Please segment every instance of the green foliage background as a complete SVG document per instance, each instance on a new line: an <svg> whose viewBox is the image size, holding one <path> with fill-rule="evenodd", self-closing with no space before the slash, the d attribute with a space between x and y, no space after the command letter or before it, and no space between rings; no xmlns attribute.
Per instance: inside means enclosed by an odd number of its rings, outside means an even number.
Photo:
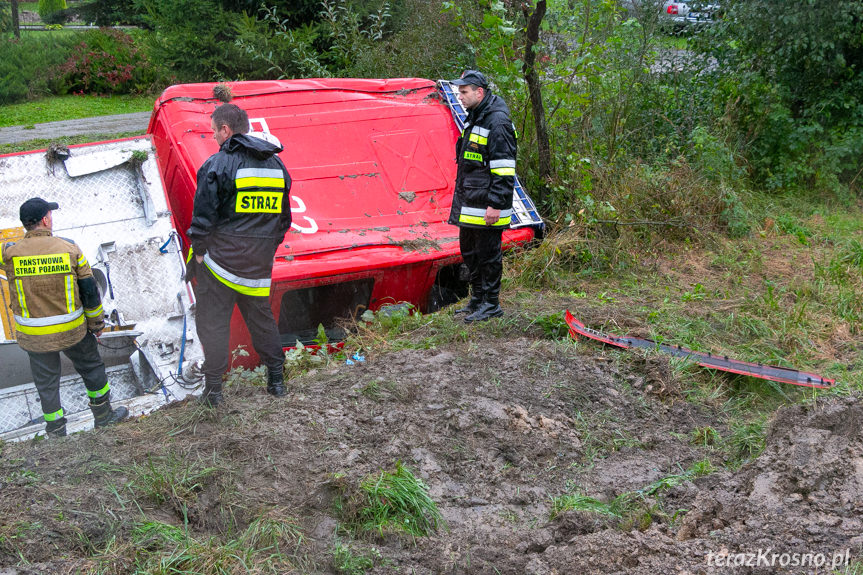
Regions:
<svg viewBox="0 0 863 575"><path fill-rule="evenodd" d="M309 77L405 77L452 78L468 67L480 68L493 80L494 88L510 105L521 137L519 173L547 215L560 225L586 225L586 234L598 234L610 222L652 221L662 226L633 228L632 239L649 241L660 236L692 237L699 230L713 230L739 236L749 233L751 214L744 208L751 189L825 196L846 203L859 191L863 140L863 3L843 0L829 4L785 2L781 0L726 0L722 16L709 26L673 29L658 17L662 1L549 0L537 54L552 155L552 175L540 178L533 118L524 80L524 31L531 4L495 0L279 0L263 3L253 0L89 0L73 8L96 23L133 22L145 28L135 37L137 77L118 91L158 93L167 83ZM0 104L63 91L59 66L70 60L73 42L57 33L0 43ZM104 35L81 36L89 51L111 53L120 64L130 62ZM109 91L95 84L74 88L93 93Z"/></svg>

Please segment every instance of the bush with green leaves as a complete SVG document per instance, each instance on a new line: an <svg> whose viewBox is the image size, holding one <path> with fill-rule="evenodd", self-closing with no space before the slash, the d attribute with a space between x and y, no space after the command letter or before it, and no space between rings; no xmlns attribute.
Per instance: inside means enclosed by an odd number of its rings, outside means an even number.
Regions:
<svg viewBox="0 0 863 575"><path fill-rule="evenodd" d="M180 82L259 79L266 78L267 66L255 60L236 44L239 28L246 26L244 20L254 17L225 9L220 3L209 0L134 0L136 8L141 11L146 26L152 30L152 34L146 36L147 51L153 62L158 62L163 68L172 72Z"/></svg>
<svg viewBox="0 0 863 575"><path fill-rule="evenodd" d="M38 14L43 22L50 22L53 14L66 9L67 7L66 0L39 0L37 7Z"/></svg>
<svg viewBox="0 0 863 575"><path fill-rule="evenodd" d="M56 93L119 94L144 93L154 88L158 78L158 72L145 55L137 46L132 36L124 31L106 28L86 32L81 42L74 48L66 61L55 69L54 74Z"/></svg>
<svg viewBox="0 0 863 575"><path fill-rule="evenodd" d="M758 182L774 190L813 190L836 192L856 181L863 165L859 151L863 146L863 36L860 31L863 20L863 3L848 1L829 3L804 3L775 0L728 0L726 17L704 37L700 47L717 60L715 96L727 105L726 117L746 143L746 155Z"/></svg>
<svg viewBox="0 0 863 575"><path fill-rule="evenodd" d="M12 24L11 3L8 1L0 1L0 33L10 31L12 30Z"/></svg>
<svg viewBox="0 0 863 575"><path fill-rule="evenodd" d="M76 33L62 31L58 32L26 35L19 39L0 41L0 105L10 104L52 93L52 77L51 70L58 66L67 59L73 46L80 40Z"/></svg>

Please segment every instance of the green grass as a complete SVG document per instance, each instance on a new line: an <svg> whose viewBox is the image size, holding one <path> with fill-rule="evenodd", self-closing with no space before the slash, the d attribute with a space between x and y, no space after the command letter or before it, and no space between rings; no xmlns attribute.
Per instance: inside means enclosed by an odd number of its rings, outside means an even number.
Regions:
<svg viewBox="0 0 863 575"><path fill-rule="evenodd" d="M66 95L45 98L38 100L0 107L0 127L21 126L31 126L39 123L86 118L90 117L152 111L155 100L154 95L117 96Z"/></svg>
<svg viewBox="0 0 863 575"><path fill-rule="evenodd" d="M56 139L35 139L9 144L0 144L0 155L47 149L51 144L55 144L69 146L73 145L135 137L141 136L141 132L124 132L113 134L97 134L73 136L64 137Z"/></svg>
<svg viewBox="0 0 863 575"><path fill-rule="evenodd" d="M380 534L387 532L403 532L415 536L425 536L445 527L445 523L435 503L428 495L428 487L398 461L394 472L384 471L361 480L358 505L353 516L348 518L348 522L359 532L376 532Z"/></svg>
<svg viewBox="0 0 863 575"><path fill-rule="evenodd" d="M144 464L133 463L130 470L131 481L129 485L130 490L156 504L168 502L174 502L179 508L192 502L214 474L221 470L218 466L206 466L200 461L190 461L185 457L175 454L169 454L164 456L149 457Z"/></svg>
<svg viewBox="0 0 863 575"><path fill-rule="evenodd" d="M195 538L185 529L158 521L142 521L132 525L130 542L121 542L114 537L94 558L100 566L100 573L126 572L153 575L195 574L200 575L232 575L238 573L280 573L309 572L313 567L301 551L305 538L296 521L279 508L264 513L235 536Z"/></svg>

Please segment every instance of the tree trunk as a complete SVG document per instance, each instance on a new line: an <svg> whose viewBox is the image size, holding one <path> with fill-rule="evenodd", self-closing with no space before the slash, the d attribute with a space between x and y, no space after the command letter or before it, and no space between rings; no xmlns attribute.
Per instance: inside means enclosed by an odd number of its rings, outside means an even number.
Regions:
<svg viewBox="0 0 863 575"><path fill-rule="evenodd" d="M18 6L18 0L11 0L12 27L16 38L20 39L20 26Z"/></svg>
<svg viewBox="0 0 863 575"><path fill-rule="evenodd" d="M537 0L535 9L530 13L531 6L529 2L522 5L522 10L527 20L526 39L523 69L524 78L528 87L537 139L539 166L539 177L543 182L547 182L551 175L551 152L539 76L536 69L536 60L535 47L539 39L539 33L542 20L546 12L546 0ZM537 201L542 201L545 193L541 190Z"/></svg>

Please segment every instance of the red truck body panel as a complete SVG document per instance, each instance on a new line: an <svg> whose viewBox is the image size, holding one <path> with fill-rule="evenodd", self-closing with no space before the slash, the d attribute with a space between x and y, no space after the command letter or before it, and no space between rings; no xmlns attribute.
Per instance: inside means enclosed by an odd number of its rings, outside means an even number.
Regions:
<svg viewBox="0 0 863 575"><path fill-rule="evenodd" d="M333 317L404 301L424 311L430 310L429 295L441 269L459 264L458 228L447 224L456 174L455 145L459 132L449 108L442 102L434 81L412 78L379 80L361 79L313 79L230 83L233 101L248 112L253 130L276 135L285 149L280 155L292 177L291 202L294 222L275 258L271 301L286 347L301 333L306 340L311 326L332 324ZM210 115L219 103L213 96L214 83L170 86L157 100L148 130L156 149L162 177L177 230L184 236L191 220L197 168L219 149L210 131ZM504 245L528 242L535 234L529 226L505 231ZM232 328L232 346L250 343L246 328L235 312ZM307 306L307 310L282 310L282 306Z"/></svg>

